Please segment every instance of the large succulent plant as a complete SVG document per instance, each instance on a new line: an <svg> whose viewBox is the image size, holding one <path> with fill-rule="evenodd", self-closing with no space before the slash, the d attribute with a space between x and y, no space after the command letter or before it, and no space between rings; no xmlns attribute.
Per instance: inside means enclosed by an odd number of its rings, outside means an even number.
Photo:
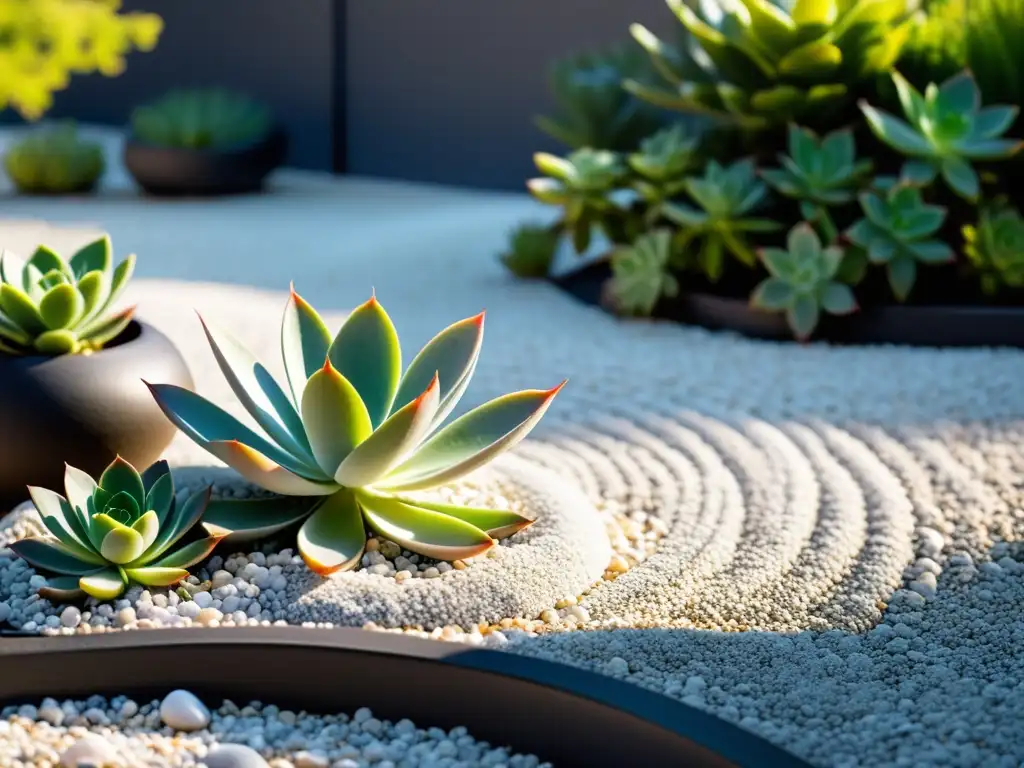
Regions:
<svg viewBox="0 0 1024 768"><path fill-rule="evenodd" d="M547 153L535 153L534 158L536 166L546 177L527 180L527 188L540 202L563 207L563 226L571 233L574 246L578 253L584 253L589 246L593 227L601 225L608 214L619 207L614 195L624 187L626 168L618 154L610 151L585 148L574 152L564 159Z"/></svg>
<svg viewBox="0 0 1024 768"><path fill-rule="evenodd" d="M699 137L690 132L680 123L651 135L642 142L638 151L627 156L627 163L636 176L631 185L646 203L647 224L652 224L660 217L662 205L685 189L685 175L693 170L698 161L696 152L699 142Z"/></svg>
<svg viewBox="0 0 1024 768"><path fill-rule="evenodd" d="M102 146L97 142L84 139L79 135L73 123L67 123L52 127L48 127L32 132L11 147L4 156L3 161L6 172L18 190L24 193L39 193L58 194L84 192L93 188L103 173L105 164Z"/></svg>
<svg viewBox="0 0 1024 768"><path fill-rule="evenodd" d="M203 534L181 543L201 520L210 498L210 489L194 493L181 505L176 500L172 478L166 461L157 462L140 475L132 465L118 457L103 472L98 483L83 471L67 466L65 477L66 497L40 487L29 487L30 495L51 536L20 539L8 545L16 554L38 569L55 574L39 592L42 597L61 602L87 594L103 601L117 598L130 583L159 587L174 586L188 575L187 569L206 558L229 531L203 522Z"/></svg>
<svg viewBox="0 0 1024 768"><path fill-rule="evenodd" d="M656 89L637 81L626 80L626 89L651 102L667 108L712 116L753 131L811 117L818 120L843 103L858 85L891 68L909 34L915 3L904 0L739 0L700 0L691 4L683 0L668 0L668 5L690 34L684 50L666 44L638 23L630 28L636 40L650 53L656 67L671 86L671 90Z"/></svg>
<svg viewBox="0 0 1024 768"><path fill-rule="evenodd" d="M757 177L753 161L748 159L724 167L715 161L709 162L702 177L686 178L684 188L700 209L676 202L664 204L663 209L665 217L682 227L676 245L682 250L692 249L695 241L701 242L697 257L699 266L711 281L719 280L724 271L726 254L730 254L748 266L756 265L756 255L746 239L748 233L770 232L779 229L779 224L773 221L750 216L766 198L767 188Z"/></svg>
<svg viewBox="0 0 1024 768"><path fill-rule="evenodd" d="M982 289L988 294L995 294L1003 287L1024 288L1024 219L1017 209L1004 203L1000 203L982 208L977 224L963 227L964 253L980 275Z"/></svg>
<svg viewBox="0 0 1024 768"><path fill-rule="evenodd" d="M611 297L616 309L626 314L650 315L659 299L665 296L672 297L678 295L679 285L677 279L670 271L673 252L672 245L672 233L668 230L661 229L641 235L632 245L622 247L613 252L611 259L612 275L609 286Z"/></svg>
<svg viewBox="0 0 1024 768"><path fill-rule="evenodd" d="M836 131L820 139L810 130L791 124L788 136L789 154L778 155L781 168L762 170L761 175L771 187L786 197L799 201L802 215L809 221L820 222L828 240L834 240L837 235L827 208L852 203L872 166L871 160L857 161L853 133L849 130Z"/></svg>
<svg viewBox="0 0 1024 768"><path fill-rule="evenodd" d="M10 355L88 353L98 350L121 334L130 322L134 311L134 306L113 314L108 312L127 284L134 270L135 256L130 255L114 268L109 237L103 237L81 248L67 261L46 246L40 246L25 263L7 251L0 255L0 352Z"/></svg>
<svg viewBox="0 0 1024 768"><path fill-rule="evenodd" d="M550 69L549 84L559 109L553 117L536 117L536 125L543 131L574 150L585 148L630 151L646 136L658 129L661 122L653 109L624 90L621 83L627 77L645 80L649 71L649 63L643 53L634 46L619 45L602 52L573 55L556 61Z"/></svg>
<svg viewBox="0 0 1024 768"><path fill-rule="evenodd" d="M499 257L503 264L515 275L522 278L542 278L548 275L555 257L562 234L557 228L546 225L530 224L519 224L510 234L508 249Z"/></svg>
<svg viewBox="0 0 1024 768"><path fill-rule="evenodd" d="M515 445L538 423L562 385L549 390L528 390L505 395L472 410L442 428L442 423L457 405L475 370L482 340L483 314L456 323L434 336L403 372L399 340L390 318L374 297L353 311L333 338L315 310L292 290L285 312L281 335L287 390L234 338L204 322L204 328L217 361L230 386L264 433L260 434L193 392L170 385L150 385L163 412L190 438L252 482L276 494L307 497L309 503L297 512L277 499L213 502L206 520L230 530L270 533L308 516L298 534L298 550L312 571L323 574L356 566L366 544L365 525L417 554L447 560L476 556L493 546L493 540L525 528L531 521L511 511L462 507L418 500L406 494L454 482Z"/></svg>
<svg viewBox="0 0 1024 768"><path fill-rule="evenodd" d="M131 116L132 133L135 138L153 145L196 150L229 148L256 142L265 137L272 129L272 114L266 106L244 95L220 89L173 90L153 103L138 107Z"/></svg>
<svg viewBox="0 0 1024 768"><path fill-rule="evenodd" d="M901 176L905 182L922 185L931 183L938 173L955 193L969 200L976 200L980 193L979 177L970 163L974 160L988 161L1008 159L1024 145L1021 141L1001 138L1017 118L1018 108L1014 106L981 106L981 94L971 74L965 71L940 85L930 84L922 95L901 74L893 72L893 79L907 122L862 102L861 108L873 133L884 143L911 159L905 164Z"/></svg>
<svg viewBox="0 0 1024 768"><path fill-rule="evenodd" d="M907 299L916 280L918 263L929 264L949 263L955 257L952 249L944 242L933 237L944 223L946 211L943 207L924 203L919 188L906 185L896 185L884 197L868 192L860 195L860 204L865 216L856 222L846 233L850 241L864 249L870 262L886 266L891 290L900 301Z"/></svg>
<svg viewBox="0 0 1024 768"><path fill-rule="evenodd" d="M805 340L811 335L818 324L821 312L837 315L849 314L858 308L852 289L836 278L844 256L843 250L837 246L823 247L818 235L808 223L802 223L795 226L788 235L786 249L766 248L760 254L770 276L757 286L751 297L751 306L771 311L784 311L790 328L798 339Z"/></svg>

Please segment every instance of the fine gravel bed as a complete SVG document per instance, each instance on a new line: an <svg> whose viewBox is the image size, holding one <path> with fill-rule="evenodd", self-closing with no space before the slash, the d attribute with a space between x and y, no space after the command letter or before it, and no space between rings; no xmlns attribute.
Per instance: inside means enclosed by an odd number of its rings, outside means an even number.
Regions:
<svg viewBox="0 0 1024 768"><path fill-rule="evenodd" d="M114 243L168 263L164 274L227 277L241 260L257 265L244 279L264 285L284 270L319 308L343 310L365 299L371 284L397 324L408 354L455 319L488 309L484 351L466 405L507 392L570 380L535 433L516 450L516 460L552 472L568 492L599 510L644 514L661 528L657 550L621 574L575 596L575 608L589 620L564 625L623 631L523 632L515 622L483 637L483 644L585 666L667 693L741 724L819 765L1018 765L1024 758L1019 712L1024 674L1024 578L1017 543L1024 538L1024 400L1019 393L1024 354L1017 350L866 348L764 343L656 322L620 322L568 299L549 286L510 281L486 255L501 245L496 200L460 201L400 243L396 230L343 232L334 227L333 205L311 194L186 209L198 222L184 251L166 237L184 209L159 206L53 205L55 218L100 220L113 231ZM237 412L190 311L193 306L233 330L271 366L279 365L276 341L284 293L192 283L142 281L131 289L147 316L185 350L200 390ZM181 437L168 452L173 464L186 466L208 461ZM455 639L480 642L479 635L451 632ZM287 271L280 267L280 253L291 253ZM524 211L515 205L505 225Z"/></svg>

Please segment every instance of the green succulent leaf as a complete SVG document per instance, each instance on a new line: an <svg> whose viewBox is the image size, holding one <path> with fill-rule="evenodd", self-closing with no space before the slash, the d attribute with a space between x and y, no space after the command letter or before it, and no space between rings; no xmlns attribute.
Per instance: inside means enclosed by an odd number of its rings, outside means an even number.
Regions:
<svg viewBox="0 0 1024 768"><path fill-rule="evenodd" d="M113 497L124 492L134 503L134 509L137 516L139 510L145 508L146 500L146 493L142 477L131 464L118 456L101 474L98 486Z"/></svg>
<svg viewBox="0 0 1024 768"><path fill-rule="evenodd" d="M819 305L811 295L798 295L786 312L788 323L798 339L805 340L812 334L818 323L819 317Z"/></svg>
<svg viewBox="0 0 1024 768"><path fill-rule="evenodd" d="M146 567L130 569L125 567L124 572L130 580L146 586L155 587L169 587L177 584L189 575L187 570L183 568L150 566Z"/></svg>
<svg viewBox="0 0 1024 768"><path fill-rule="evenodd" d="M842 315L854 312L857 308L857 303L853 292L849 286L838 282L830 282L825 287L821 296L821 307L828 313L836 315Z"/></svg>
<svg viewBox="0 0 1024 768"><path fill-rule="evenodd" d="M39 303L39 314L43 321L49 329L64 329L73 326L85 311L85 300L75 287L65 283L54 287L47 291Z"/></svg>
<svg viewBox="0 0 1024 768"><path fill-rule="evenodd" d="M618 249L613 252L611 259L612 276L610 285L617 307L624 312L650 315L658 301L664 296L674 296L678 294L678 281L669 271L672 254L672 233L668 230L657 230L642 236L631 246Z"/></svg>
<svg viewBox="0 0 1024 768"><path fill-rule="evenodd" d="M146 566L147 569L170 569L177 570L186 569L204 560L210 556L220 541L230 534L230 531L213 526L208 523L202 524L208 535L205 537L192 542L158 559L154 559L152 563ZM130 578L132 573L128 571ZM141 583L147 583L137 579Z"/></svg>
<svg viewBox="0 0 1024 768"><path fill-rule="evenodd" d="M916 262L910 257L901 256L888 262L888 277L891 288L895 296L902 301L908 297L915 282L917 273Z"/></svg>
<svg viewBox="0 0 1024 768"><path fill-rule="evenodd" d="M751 305L757 308L774 311L782 311L789 307L795 299L795 293L792 287L782 279L772 277L765 280L756 288L751 297Z"/></svg>
<svg viewBox="0 0 1024 768"><path fill-rule="evenodd" d="M931 154L931 146L926 139L905 122L885 112L862 103L860 107L872 131L880 141L905 155L914 156L927 156Z"/></svg>
<svg viewBox="0 0 1024 768"><path fill-rule="evenodd" d="M320 575L327 575L336 571L349 569L359 562L365 549L366 535L360 508L352 491L344 490L326 498L301 527L298 534L298 549L309 568Z"/></svg>
<svg viewBox="0 0 1024 768"><path fill-rule="evenodd" d="M980 182L977 174L967 161L959 157L949 157L943 159L941 166L941 175L949 187L960 196L972 201L976 200L980 194Z"/></svg>
<svg viewBox="0 0 1024 768"><path fill-rule="evenodd" d="M92 349L97 349L109 343L118 337L127 328L131 321L134 313L134 307L130 307L115 315L105 318L104 321L91 326L88 330L82 332L81 336L83 340L88 342Z"/></svg>
<svg viewBox="0 0 1024 768"><path fill-rule="evenodd" d="M324 500L323 496L316 497L286 498L277 497L242 499L219 499L210 501L203 516L206 525L230 531L225 540L235 543L263 539L289 527L309 516Z"/></svg>
<svg viewBox="0 0 1024 768"><path fill-rule="evenodd" d="M80 576L54 576L47 578L45 586L39 588L38 593L41 598L48 600L54 604L68 603L80 599L86 595L79 586Z"/></svg>
<svg viewBox="0 0 1024 768"><path fill-rule="evenodd" d="M308 379L324 365L332 340L332 336L317 312L303 299L298 295L292 286L282 322L281 344L286 372L293 400L296 404L300 403Z"/></svg>
<svg viewBox="0 0 1024 768"><path fill-rule="evenodd" d="M113 252L112 243L109 236L105 235L80 248L68 261L68 265L73 276L80 281L86 275L92 272L103 274L109 273L113 265Z"/></svg>
<svg viewBox="0 0 1024 768"><path fill-rule="evenodd" d="M120 596L127 586L126 576L119 568L108 568L98 572L82 576L79 581L80 588L89 595L99 600L111 600Z"/></svg>
<svg viewBox="0 0 1024 768"><path fill-rule="evenodd" d="M181 505L176 505L167 524L161 526L159 533L151 545L134 559L125 565L129 568L135 568L157 563L161 557L194 527L202 519L210 501L211 489L207 488L192 494Z"/></svg>
<svg viewBox="0 0 1024 768"><path fill-rule="evenodd" d="M35 568L59 574L74 575L83 575L96 570L96 563L80 560L75 552L58 540L33 537L28 537L11 542L8 547Z"/></svg>
<svg viewBox="0 0 1024 768"><path fill-rule="evenodd" d="M510 536L532 525L534 521L510 510L478 508L435 502L402 498L397 499L405 504L436 512L468 523L495 539Z"/></svg>
<svg viewBox="0 0 1024 768"><path fill-rule="evenodd" d="M302 397L301 408L302 416L317 464L328 477L333 477L341 463L357 446L372 434L373 428L371 418L357 390L340 372L336 370L328 359L323 368L311 376Z"/></svg>
<svg viewBox="0 0 1024 768"><path fill-rule="evenodd" d="M10 284L4 283L0 288L0 310L23 331L30 335L37 335L46 331L47 327L35 303L25 292Z"/></svg>

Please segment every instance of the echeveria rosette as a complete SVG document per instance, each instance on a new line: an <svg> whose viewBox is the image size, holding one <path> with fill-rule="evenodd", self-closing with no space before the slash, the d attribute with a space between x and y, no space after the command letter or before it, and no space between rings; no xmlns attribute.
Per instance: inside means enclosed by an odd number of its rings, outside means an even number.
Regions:
<svg viewBox="0 0 1024 768"><path fill-rule="evenodd" d="M761 177L777 192L800 203L801 212L806 220L820 224L828 241L833 241L838 236L827 208L849 204L854 201L872 167L871 160L857 160L853 132L847 129L835 131L821 139L810 130L790 124L788 136L788 155L779 153L780 168L761 170Z"/></svg>
<svg viewBox="0 0 1024 768"><path fill-rule="evenodd" d="M501 396L441 426L465 392L476 366L483 337L483 314L454 323L429 341L403 372L400 344L393 323L375 297L354 310L333 337L314 308L292 291L284 314L281 342L287 380L286 389L233 337L205 322L204 328L217 361L232 390L260 428L258 433L192 391L170 385L151 385L151 390L167 417L190 438L253 483L283 497L305 497L306 504L288 504L284 498L213 501L206 520L231 530L235 540L267 535L305 518L298 535L298 549L310 569L321 574L356 567L366 546L366 525L411 551L437 559L450 560L475 556L489 549L496 539L527 527L532 521L510 511L455 506L417 500L407 494L454 482L518 443L539 421L560 389L523 391Z"/></svg>
<svg viewBox="0 0 1024 768"><path fill-rule="evenodd" d="M627 314L650 315L659 299L664 296L673 297L678 294L679 286L677 279L670 271L672 256L672 234L670 230L660 229L640 236L632 245L619 248L611 256L611 278L608 286L616 309Z"/></svg>
<svg viewBox="0 0 1024 768"><path fill-rule="evenodd" d="M52 127L47 127L33 131L9 148L3 158L4 169L18 190L27 193L70 193L83 192L92 189L104 172L105 163L102 145L97 142L85 139L78 134L74 123L65 123Z"/></svg>
<svg viewBox="0 0 1024 768"><path fill-rule="evenodd" d="M273 125L272 115L268 107L242 94L215 88L172 90L156 101L136 108L131 117L133 139L157 146L174 147L195 150L228 148L255 143L269 134Z"/></svg>
<svg viewBox="0 0 1024 768"><path fill-rule="evenodd" d="M869 262L886 266L890 286L897 299L904 301L909 295L916 280L918 263L929 265L944 264L953 260L955 256L949 245L933 237L943 225L946 215L944 207L923 203L920 189L909 185L896 185L884 197L870 192L864 193L858 198L865 217L857 221L846 233L847 238L866 252Z"/></svg>
<svg viewBox="0 0 1024 768"><path fill-rule="evenodd" d="M810 337L817 326L822 311L835 315L849 314L857 309L857 303L851 288L836 278L844 257L843 249L834 245L823 247L819 236L809 224L805 222L795 226L788 235L786 249L772 248L762 249L760 256L770 276L757 286L751 297L751 306L760 309L785 312L788 323L797 339L804 340Z"/></svg>
<svg viewBox="0 0 1024 768"><path fill-rule="evenodd" d="M880 141L911 159L904 166L900 178L905 182L922 186L930 184L938 174L956 194L970 201L976 200L980 193L980 180L970 161L998 161L1012 157L1024 144L1017 140L1001 138L1015 121L1018 111L1016 106L981 106L981 94L972 75L965 71L940 85L930 84L922 95L898 71L892 74L906 122L864 102L860 106L872 131Z"/></svg>
<svg viewBox="0 0 1024 768"><path fill-rule="evenodd" d="M564 158L546 153L535 153L534 158L535 165L546 177L527 180L527 188L535 198L544 203L561 207L563 211L562 225L571 235L577 253L584 253L590 245L592 228L603 223L606 217L620 208L615 199L615 194L626 187L626 167L618 154L610 151L585 148L577 151Z"/></svg>
<svg viewBox="0 0 1024 768"><path fill-rule="evenodd" d="M774 221L749 216L764 202L768 189L757 177L753 160L745 159L726 167L713 160L708 163L703 176L686 178L683 188L699 207L695 208L680 202L666 203L663 207L664 216L682 228L675 242L681 252L693 247L694 241L700 241L700 249L697 254L697 262L711 281L719 280L724 271L726 254L730 254L747 266L756 265L756 254L747 241L748 234L771 232L779 229L780 225Z"/></svg>
<svg viewBox="0 0 1024 768"><path fill-rule="evenodd" d="M8 252L0 254L0 353L11 355L89 353L98 350L121 334L132 320L134 306L111 314L111 308L129 282L135 266L135 255L130 255L114 268L111 243L107 236L81 247L67 262L49 247L40 246L26 262Z"/></svg>
<svg viewBox="0 0 1024 768"><path fill-rule="evenodd" d="M210 489L197 492L180 505L176 500L172 478L166 461L157 462L140 475L132 465L118 457L103 471L98 483L85 472L68 465L65 475L66 497L40 487L29 487L31 498L51 536L25 538L10 543L10 548L35 568L55 574L39 592L42 597L55 601L65 601L88 595L100 600L116 599L133 582L149 587L171 587L187 577L189 568L206 558L229 531L206 522L200 523L210 498ZM203 534L194 536L199 524Z"/></svg>
<svg viewBox="0 0 1024 768"><path fill-rule="evenodd" d="M1002 201L985 207L980 211L977 223L963 227L964 253L979 274L983 290L988 294L997 294L1002 287L1019 289L1024 287L1024 218L1017 209Z"/></svg>
<svg viewBox="0 0 1024 768"><path fill-rule="evenodd" d="M698 2L668 0L668 5L689 33L680 46L664 43L645 27L634 23L630 33L648 53L668 87L654 87L627 78L623 87L646 101L670 109L709 116L752 132L767 129L795 120L817 119L841 107L858 86L891 69L910 33L916 3L905 0L797 0L785 3L769 0L702 0Z"/></svg>
<svg viewBox="0 0 1024 768"><path fill-rule="evenodd" d="M647 206L646 217L648 224L652 224L660 217L663 204L685 190L685 177L698 163L697 152L699 137L687 132L683 125L677 124L653 134L642 142L638 151L627 156L628 167L636 175L631 184Z"/></svg>

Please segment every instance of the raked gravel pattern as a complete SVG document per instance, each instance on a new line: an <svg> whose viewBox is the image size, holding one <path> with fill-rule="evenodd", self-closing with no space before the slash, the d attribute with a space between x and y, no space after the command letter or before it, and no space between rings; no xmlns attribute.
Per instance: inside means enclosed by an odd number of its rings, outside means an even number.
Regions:
<svg viewBox="0 0 1024 768"><path fill-rule="evenodd" d="M616 507L657 518L665 531L654 554L625 572L575 596L590 628L624 627L623 631L521 632L513 626L485 635L484 644L589 667L666 693L740 724L823 766L907 765L1012 766L1024 763L1020 709L1024 694L1024 558L1015 543L1024 539L1024 355L1019 350L858 348L763 343L660 323L618 321L573 302L548 285L511 281L489 257L500 244L498 202L460 199L458 224L422 217L414 248L393 228L350 236L325 224L338 205L311 195L234 201L218 208L90 204L52 208L57 218L102 220L119 241L150 259L167 259L167 274L220 275L233 263L263 258L268 266L291 253L288 273L317 306L341 310L364 300L372 284L410 351L451 321L488 308L484 354L466 403L477 403L506 391L570 381L533 437L517 449L515 460L561 477L561 488L599 509ZM272 365L284 294L237 287L140 281L132 291L150 317L186 351L200 390L227 404L231 402L190 310L193 306L234 331ZM179 465L208 461L181 437L169 453ZM185 213L194 219L185 245L166 235ZM264 281L277 267L256 268L253 281ZM544 560L553 575L561 564Z"/></svg>

